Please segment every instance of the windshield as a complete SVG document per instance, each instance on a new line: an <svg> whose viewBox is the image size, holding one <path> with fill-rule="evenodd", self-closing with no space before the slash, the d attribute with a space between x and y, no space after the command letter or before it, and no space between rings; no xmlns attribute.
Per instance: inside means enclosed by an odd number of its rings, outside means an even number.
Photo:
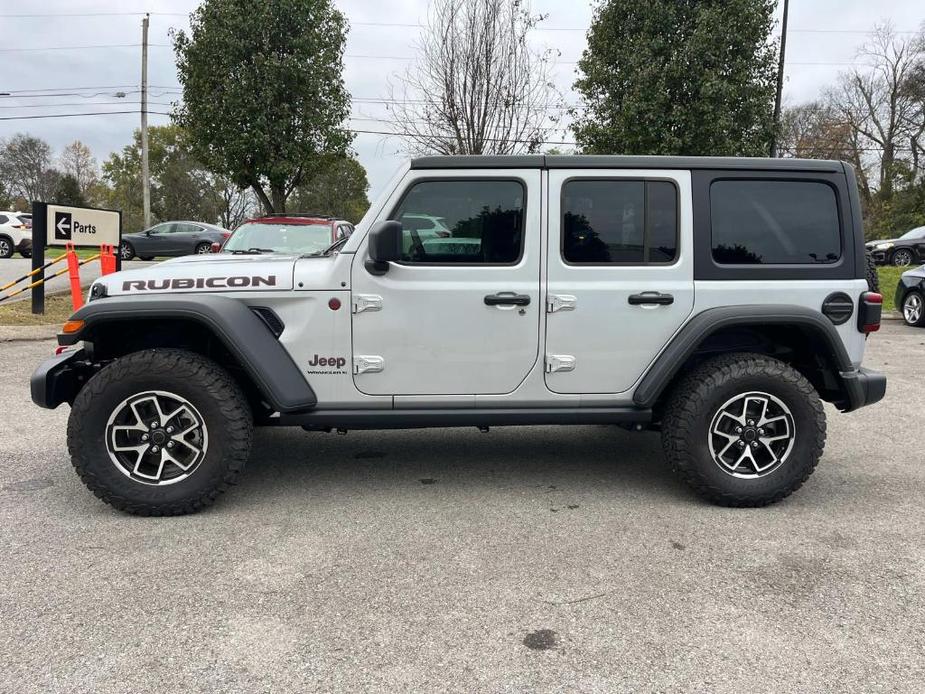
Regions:
<svg viewBox="0 0 925 694"><path fill-rule="evenodd" d="M900 239L912 239L925 237L925 226L915 228L907 232L900 237Z"/></svg>
<svg viewBox="0 0 925 694"><path fill-rule="evenodd" d="M308 254L323 251L332 244L331 223L319 224L285 224L258 222L248 222L241 225L226 242L222 250L228 252L255 249L265 252Z"/></svg>

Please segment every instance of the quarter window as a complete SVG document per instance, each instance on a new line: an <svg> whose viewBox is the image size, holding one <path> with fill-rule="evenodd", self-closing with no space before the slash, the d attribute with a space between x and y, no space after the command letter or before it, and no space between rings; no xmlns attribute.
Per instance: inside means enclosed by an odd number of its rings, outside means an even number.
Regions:
<svg viewBox="0 0 925 694"><path fill-rule="evenodd" d="M677 192L673 183L664 181L621 180L571 180L563 185L562 254L566 262L576 264L653 264L673 262L677 255L678 221Z"/></svg>
<svg viewBox="0 0 925 694"><path fill-rule="evenodd" d="M508 180L441 180L414 183L390 218L401 222L403 227L403 263L469 264L514 264L521 256L523 242L525 189L521 182Z"/></svg>
<svg viewBox="0 0 925 694"><path fill-rule="evenodd" d="M741 265L778 264L823 264L836 262L841 256L840 230L835 190L823 182L767 180L720 180L712 183L710 193L713 259L718 263Z"/></svg>

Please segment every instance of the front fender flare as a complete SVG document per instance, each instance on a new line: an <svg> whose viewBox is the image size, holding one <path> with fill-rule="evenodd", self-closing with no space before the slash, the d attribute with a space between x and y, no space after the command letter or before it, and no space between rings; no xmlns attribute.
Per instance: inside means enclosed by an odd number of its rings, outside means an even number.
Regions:
<svg viewBox="0 0 925 694"><path fill-rule="evenodd" d="M317 396L290 355L261 319L241 300L212 295L160 295L155 297L137 296L120 296L96 300L79 309L70 319L85 322L78 332L58 335L59 345L72 345L85 340L92 342L94 330L104 324L118 322L156 321L160 319L181 319L199 323L209 330L237 360L261 393L277 412L290 413L307 410L317 405Z"/></svg>

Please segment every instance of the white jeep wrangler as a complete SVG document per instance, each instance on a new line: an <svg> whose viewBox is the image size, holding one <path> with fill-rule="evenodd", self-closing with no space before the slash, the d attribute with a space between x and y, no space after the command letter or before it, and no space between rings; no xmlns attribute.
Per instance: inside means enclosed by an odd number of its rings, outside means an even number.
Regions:
<svg viewBox="0 0 925 694"><path fill-rule="evenodd" d="M158 515L189 513L210 504L235 480L250 455L252 427L294 425L310 430L506 425L605 424L660 431L668 461L701 495L726 506L759 506L779 501L802 485L822 455L826 433L823 400L846 412L877 401L885 395L886 377L861 367L867 335L879 327L881 298L870 286L854 172L842 162L751 159L542 156L420 158L404 166L352 235L324 253L298 257L260 251L187 257L99 279L58 338L65 351L41 366L32 377L32 399L44 408L71 403L68 443L74 466L86 485L106 502L131 513Z"/></svg>

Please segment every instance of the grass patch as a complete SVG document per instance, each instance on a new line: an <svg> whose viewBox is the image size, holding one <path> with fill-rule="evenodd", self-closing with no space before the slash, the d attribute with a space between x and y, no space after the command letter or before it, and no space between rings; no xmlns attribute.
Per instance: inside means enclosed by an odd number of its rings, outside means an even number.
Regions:
<svg viewBox="0 0 925 694"><path fill-rule="evenodd" d="M883 297L883 311L892 311L897 310L894 304L894 299L895 291L902 273L912 268L906 267L883 266L877 268L880 282L880 290Z"/></svg>
<svg viewBox="0 0 925 694"><path fill-rule="evenodd" d="M31 300L29 299L8 303L4 302L0 303L0 326L26 326L63 324L73 312L70 293L64 292L46 296L45 303L45 313L40 315L31 314Z"/></svg>

